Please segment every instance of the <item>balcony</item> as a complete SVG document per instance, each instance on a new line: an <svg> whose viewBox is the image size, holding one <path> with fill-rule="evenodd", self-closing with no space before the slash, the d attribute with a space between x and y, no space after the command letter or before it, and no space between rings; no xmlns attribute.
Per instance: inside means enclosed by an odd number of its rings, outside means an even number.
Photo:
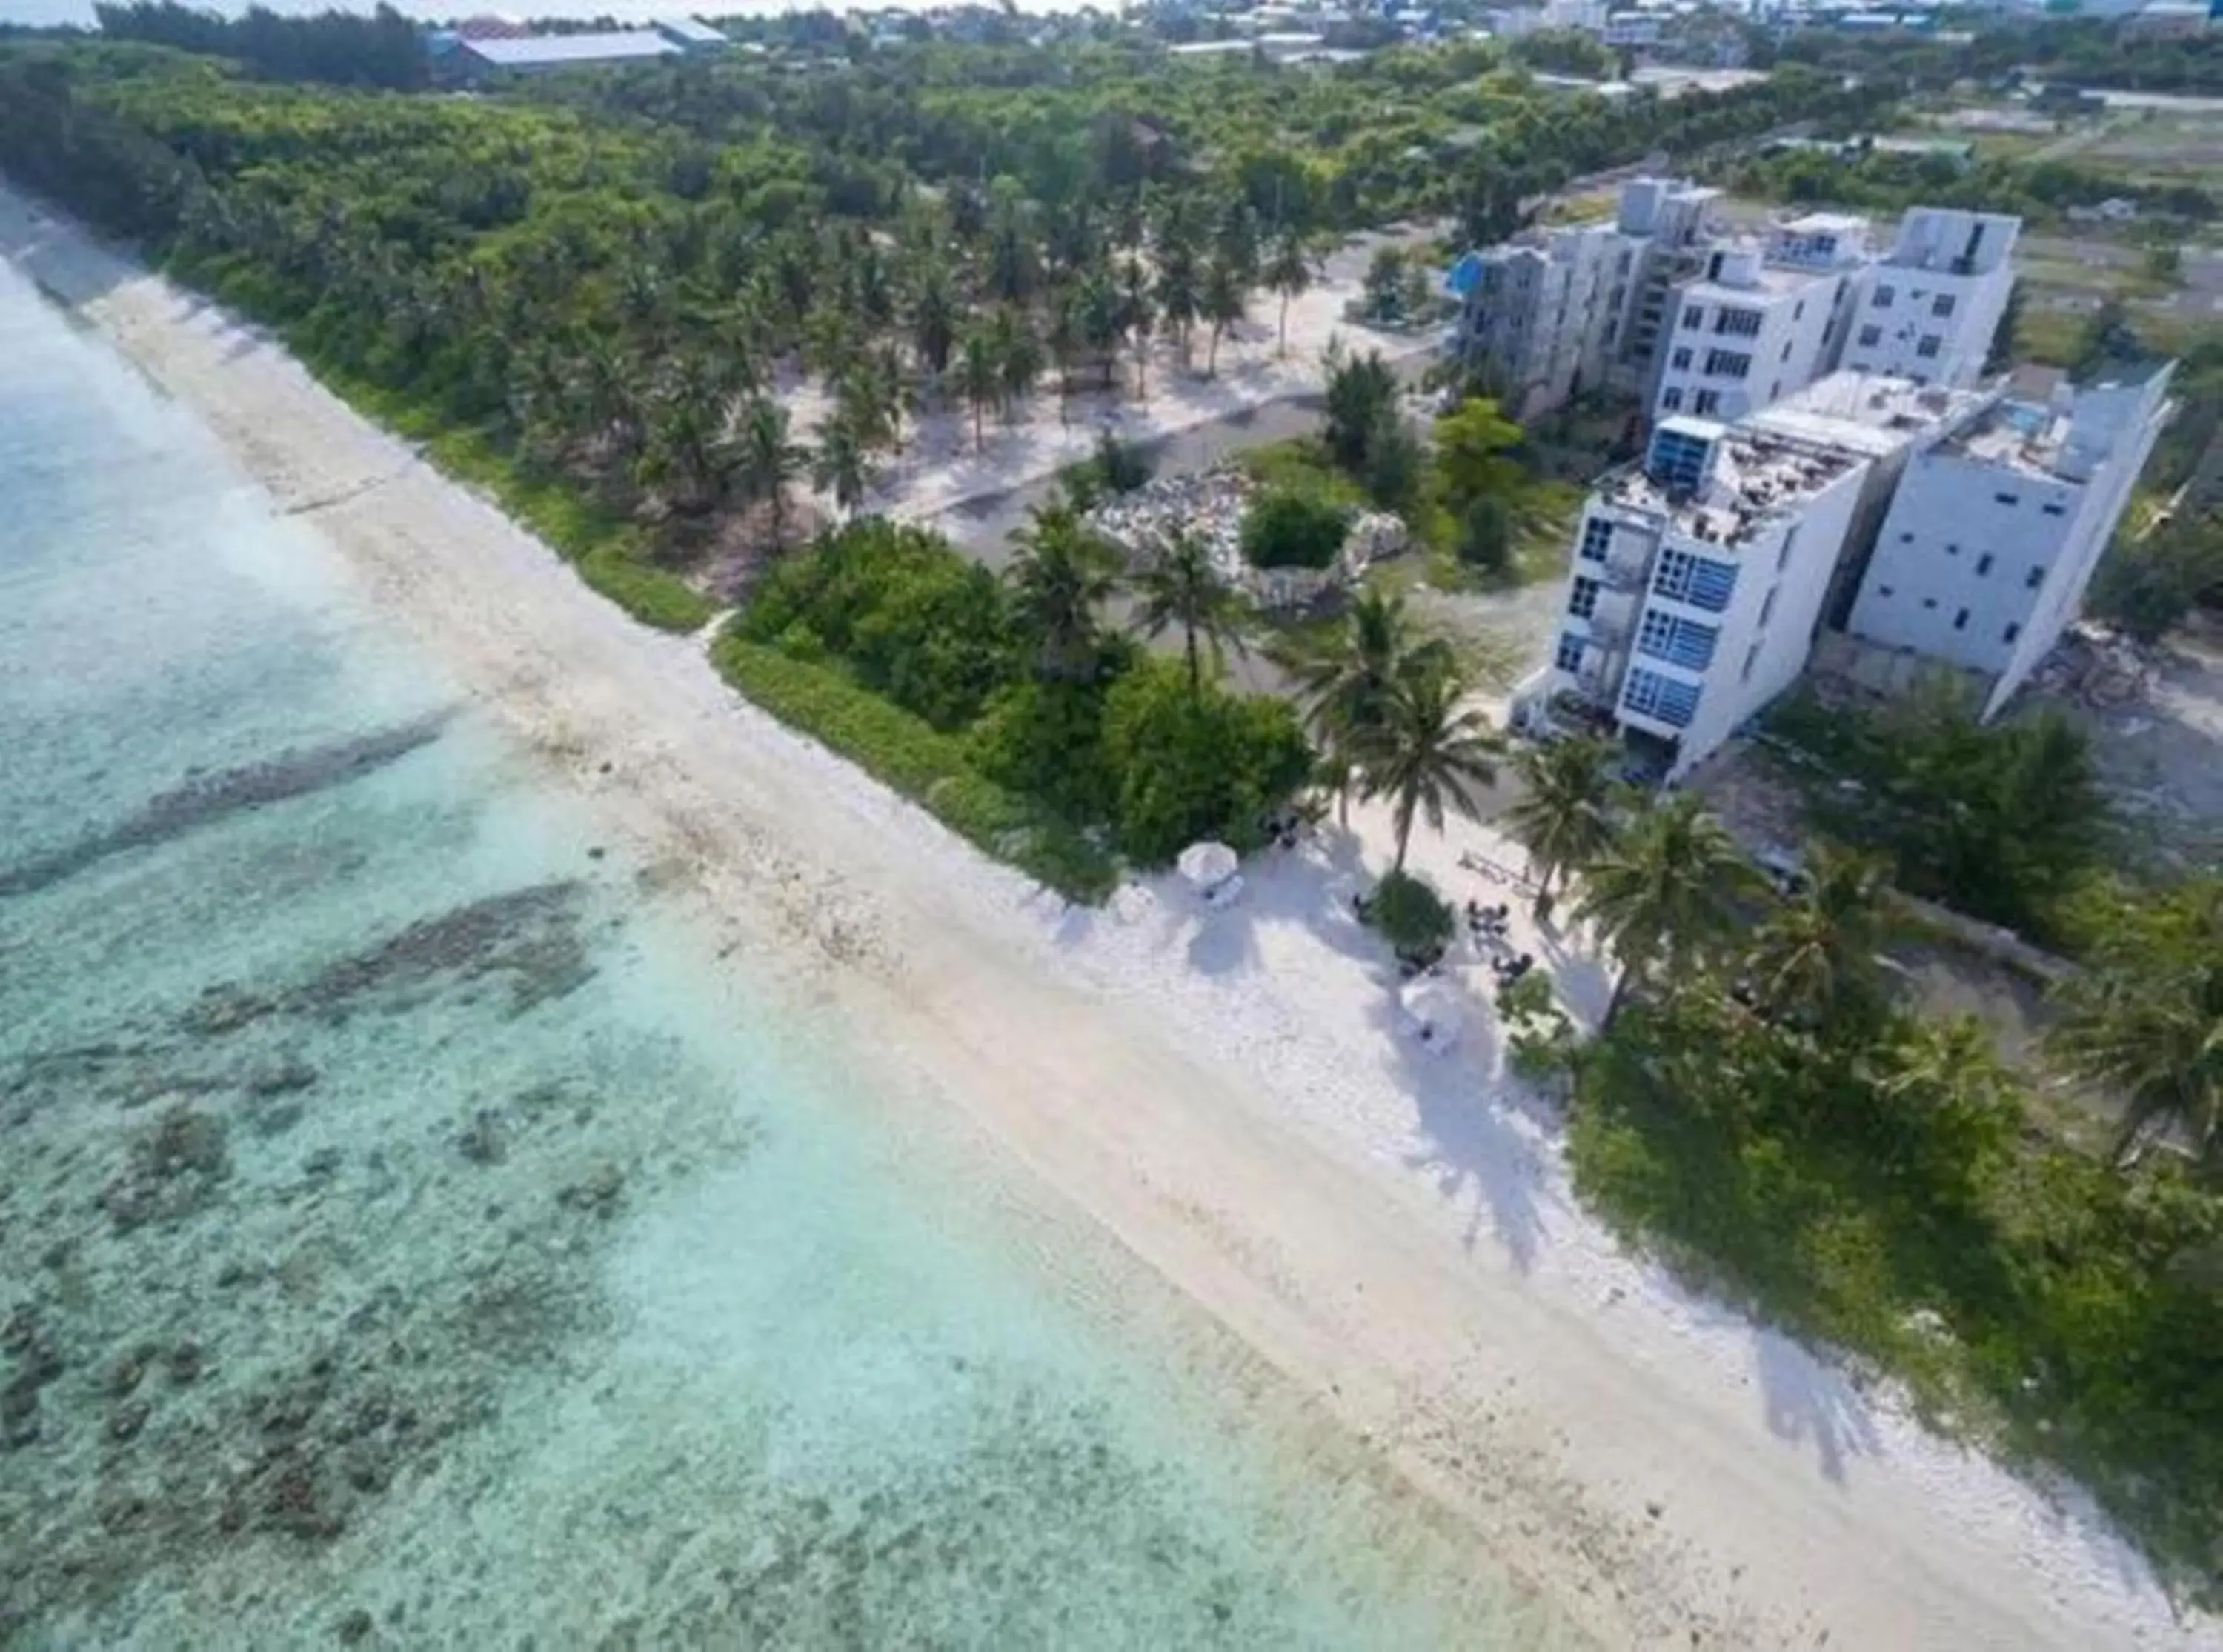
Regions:
<svg viewBox="0 0 2223 1652"><path fill-rule="evenodd" d="M1642 590L1649 581L1650 567L1648 560L1614 556L1597 568L1596 575L1608 590L1622 593L1632 593Z"/></svg>

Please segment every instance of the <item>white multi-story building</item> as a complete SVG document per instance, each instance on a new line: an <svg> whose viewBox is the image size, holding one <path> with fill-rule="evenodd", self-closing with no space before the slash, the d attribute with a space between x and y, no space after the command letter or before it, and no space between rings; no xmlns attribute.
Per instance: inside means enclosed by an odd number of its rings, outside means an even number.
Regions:
<svg viewBox="0 0 2223 1652"><path fill-rule="evenodd" d="M1508 410L1521 420L1534 418L1604 382L1641 383L1650 362L1668 280L1710 233L1705 210L1719 192L1673 180L1645 178L1623 185L1615 220L1528 232L1511 242L1468 254L1453 267L1449 282L1461 305L1447 349L1493 386Z"/></svg>
<svg viewBox="0 0 2223 1652"><path fill-rule="evenodd" d="M1847 629L1854 637L1961 666L1990 679L1986 715L1997 712L2073 620L2165 418L2171 364L2140 370L2079 390L2062 388L2048 401L1994 398L1979 420L1911 462L1858 581Z"/></svg>
<svg viewBox="0 0 2223 1652"><path fill-rule="evenodd" d="M1656 425L1644 465L1609 474L1594 488L1579 522L1562 619L1550 663L1519 691L1520 718L1531 725L1571 707L1646 744L1670 778L1679 776L1713 751L1799 675L1838 585L1839 568L1874 535L1907 458L1982 413L1986 395L1838 374L1735 426L1677 414Z"/></svg>
<svg viewBox="0 0 2223 1652"><path fill-rule="evenodd" d="M1766 408L1825 373L1867 257L1867 226L1863 219L1818 215L1775 227L1765 245L1748 243L1710 250L1703 273L1674 286L1668 310L1674 324L1660 342L1649 406L1653 422L1679 413L1732 422Z"/></svg>
<svg viewBox="0 0 2223 1652"><path fill-rule="evenodd" d="M1453 346L1469 367L1481 373L1514 418L1526 420L1563 405L1582 389L1599 384L1628 299L1642 242L1609 223L1566 227L1470 255L1473 262L1453 278L1468 281Z"/></svg>
<svg viewBox="0 0 2223 1652"><path fill-rule="evenodd" d="M1847 369L1892 374L1924 382L1966 386L1978 381L2013 284L2012 255L2022 223L2017 217L1918 206L1903 216L1892 250L1871 267L1837 361Z"/></svg>

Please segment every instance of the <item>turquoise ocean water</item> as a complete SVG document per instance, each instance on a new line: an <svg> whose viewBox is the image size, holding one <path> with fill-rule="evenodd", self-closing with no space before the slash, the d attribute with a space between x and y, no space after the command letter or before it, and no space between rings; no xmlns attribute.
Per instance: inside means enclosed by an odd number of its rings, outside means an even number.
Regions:
<svg viewBox="0 0 2223 1652"><path fill-rule="evenodd" d="M867 1090L831 1054L847 1034L718 964L678 911L418 655L350 598L327 547L231 471L192 420L0 266L0 1646L1525 1647L1562 1643L1543 1611L1263 1372L1067 1218L1011 1198L999 1178Z"/></svg>

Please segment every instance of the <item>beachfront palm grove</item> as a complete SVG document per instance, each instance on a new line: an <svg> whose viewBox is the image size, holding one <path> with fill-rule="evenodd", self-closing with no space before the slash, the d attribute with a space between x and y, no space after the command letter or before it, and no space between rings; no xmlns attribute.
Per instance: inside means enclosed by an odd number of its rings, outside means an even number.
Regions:
<svg viewBox="0 0 2223 1652"><path fill-rule="evenodd" d="M1484 817L1527 857L1534 918L1611 963L1611 1005L1586 1043L1533 977L1502 998L1515 1065L1566 1103L1574 1184L1634 1244L1907 1386L1933 1414L2012 1452L2076 1472L2188 1591L2212 1593L2223 1570L2223 883L2134 876L2076 732L2041 717L1989 730L1943 701L1873 713L1785 710L1832 772L1810 781L1801 875L1772 886L1696 799L1632 790L1602 744L1513 745L1477 707L1480 680L1405 601L1372 587L1301 631L1262 622L1197 537L1175 532L1124 559L1091 528L1087 505L1137 481L1137 455L1112 443L1030 517L1000 572L868 507L926 418L952 418L976 455L1029 412L1064 419L1084 398L1141 400L1165 373L1209 379L1246 323L1275 348L1337 236L1413 214L1453 214L1470 239L1502 234L1535 192L1662 145L1692 152L1801 116L1873 112L1895 88L1790 72L1721 97L1552 101L1489 46L1394 52L1319 75L1243 62L1187 67L1110 25L1054 44L878 47L809 72L699 62L545 81L469 100L332 87L329 53L255 65L114 43L0 42L0 166L282 335L339 389L503 498L602 591L651 625L693 632L721 616L711 658L747 698L863 765L989 852L1084 901L1210 838L1250 851L1299 813L1332 832L1370 804L1390 821L1370 905L1385 985L1439 958L1458 915L1408 862L1421 835ZM1244 556L1267 568L1334 557L1355 500L1402 508L1435 543L1492 568L1534 504L1522 432L1478 397L1419 432L1389 367L1363 353L1334 364L1322 430L1244 523ZM2043 1056L2006 1061L1983 1028L1924 1011L1904 960L1937 933L1933 902L2014 928L2072 961ZM1274 656L1291 693L1237 693L1225 668L1247 651Z"/></svg>

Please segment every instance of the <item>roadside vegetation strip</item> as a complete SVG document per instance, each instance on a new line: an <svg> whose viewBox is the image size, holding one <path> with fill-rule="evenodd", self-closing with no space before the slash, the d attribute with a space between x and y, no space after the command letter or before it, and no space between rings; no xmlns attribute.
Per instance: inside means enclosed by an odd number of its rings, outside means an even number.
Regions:
<svg viewBox="0 0 2223 1652"><path fill-rule="evenodd" d="M776 649L727 633L714 643L710 658L725 680L751 702L867 771L991 856L1008 862L1069 899L1093 904L1104 899L1117 884L1115 860L1077 832L979 773L969 761L962 737L946 733L849 679L837 668L797 659Z"/></svg>

